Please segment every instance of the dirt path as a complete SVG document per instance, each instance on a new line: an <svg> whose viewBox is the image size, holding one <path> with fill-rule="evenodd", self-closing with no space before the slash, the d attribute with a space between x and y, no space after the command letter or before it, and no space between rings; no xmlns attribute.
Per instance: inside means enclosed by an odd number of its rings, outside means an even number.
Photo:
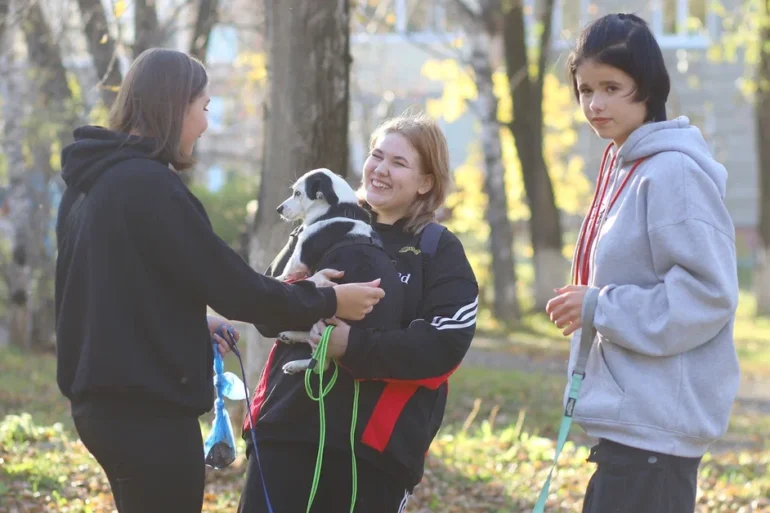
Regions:
<svg viewBox="0 0 770 513"><path fill-rule="evenodd" d="M464 365L488 368L498 370L511 370L559 375L566 372L567 362L567 354L555 351L534 358L525 352L507 351L490 348L501 344L484 337L479 337L469 351L464 361ZM760 405L765 413L770 414L770 380L761 379L743 376L738 395L739 400L755 403L765 403Z"/></svg>
<svg viewBox="0 0 770 513"><path fill-rule="evenodd" d="M499 370L511 370L552 375L565 375L567 364L567 354L562 351L548 351L533 358L532 351L502 350L500 342L479 337L478 344L474 340L474 345L465 358L463 365ZM766 378L754 378L743 375L732 413L732 417L770 418L770 381ZM753 442L741 436L729 433L712 447L712 451L717 452L756 448Z"/></svg>

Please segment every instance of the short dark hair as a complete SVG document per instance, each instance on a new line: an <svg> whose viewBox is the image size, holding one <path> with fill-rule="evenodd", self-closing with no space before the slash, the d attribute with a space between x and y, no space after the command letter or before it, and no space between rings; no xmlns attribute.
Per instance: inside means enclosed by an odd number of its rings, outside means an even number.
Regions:
<svg viewBox="0 0 770 513"><path fill-rule="evenodd" d="M183 123L189 105L202 94L209 80L204 66L199 60L182 52L169 49L154 48L145 51L133 62L121 85L116 99L111 109L109 119L109 128L117 132L137 135L154 139L158 144L152 156L171 163L176 170L189 169L194 163L192 156L181 154L180 143Z"/></svg>
<svg viewBox="0 0 770 513"><path fill-rule="evenodd" d="M666 103L670 90L670 80L660 48L647 23L636 15L619 13L606 15L592 22L579 35L576 46L569 56L567 63L575 97L579 100L576 76L577 68L584 62L590 60L620 69L634 80L636 87L634 101L646 103L647 113L645 121L666 121Z"/></svg>

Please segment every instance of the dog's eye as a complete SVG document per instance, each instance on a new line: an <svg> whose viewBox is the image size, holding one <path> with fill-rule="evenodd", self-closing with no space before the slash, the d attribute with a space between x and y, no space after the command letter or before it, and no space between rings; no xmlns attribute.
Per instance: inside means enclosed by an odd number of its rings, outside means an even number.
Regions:
<svg viewBox="0 0 770 513"><path fill-rule="evenodd" d="M297 191L294 191L294 196L297 197L300 195L300 191L299 190L295 190Z"/></svg>

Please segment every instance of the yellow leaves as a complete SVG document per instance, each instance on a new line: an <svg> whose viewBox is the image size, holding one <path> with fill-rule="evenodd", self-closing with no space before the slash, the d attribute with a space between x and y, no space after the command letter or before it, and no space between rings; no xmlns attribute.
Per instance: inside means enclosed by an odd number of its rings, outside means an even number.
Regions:
<svg viewBox="0 0 770 513"><path fill-rule="evenodd" d="M450 81L455 79L460 75L462 71L456 60L450 59L446 59L444 60L429 60L424 63L421 69L421 74L430 80L439 81Z"/></svg>
<svg viewBox="0 0 770 513"><path fill-rule="evenodd" d="M718 62L723 60L723 52L721 46L715 45L710 47L707 51L707 59L713 62Z"/></svg>
<svg viewBox="0 0 770 513"><path fill-rule="evenodd" d="M521 167L514 139L509 129L500 129L500 136L501 147L506 180L506 194L508 202L508 206L509 218L513 221L527 219L530 215L530 211L526 199L526 194L521 171Z"/></svg>
<svg viewBox="0 0 770 513"><path fill-rule="evenodd" d="M264 53L259 52L246 52L238 55L235 62L235 68L247 68L246 79L249 84L265 85L267 77L266 57Z"/></svg>
<svg viewBox="0 0 770 513"><path fill-rule="evenodd" d="M113 11L116 19L117 19L121 18L127 9L126 1L124 0L117 0L114 5Z"/></svg>
<svg viewBox="0 0 770 513"><path fill-rule="evenodd" d="M61 160L61 143L58 138L54 138L50 145L50 151L49 164L52 169L56 170L60 169L61 165L60 158Z"/></svg>
<svg viewBox="0 0 770 513"><path fill-rule="evenodd" d="M486 221L486 212L488 201L484 188L485 173L483 167L483 153L478 143L472 143L469 147L466 161L455 170L454 175L455 190L448 196L446 203L447 208L451 210L452 216L447 222L448 227L455 233L465 235L463 239L469 261L480 284L488 283L490 277L489 268L491 255L487 249L487 243L491 229Z"/></svg>
<svg viewBox="0 0 770 513"><path fill-rule="evenodd" d="M431 80L444 82L444 89L440 99L429 100L426 104L426 109L429 115L436 118L442 118L451 123L460 118L467 111L467 102L475 100L478 95L472 73L468 69L460 67L457 61L453 59L429 60L421 67L421 74Z"/></svg>
<svg viewBox="0 0 770 513"><path fill-rule="evenodd" d="M436 99L430 99L430 98L426 100L426 113L432 118L436 119L440 119L443 115L443 102L442 98Z"/></svg>
<svg viewBox="0 0 770 513"><path fill-rule="evenodd" d="M489 228L484 221L484 215L487 205L487 197L483 190L484 183L483 156L478 144L473 144L469 149L468 156L465 162L455 170L454 175L455 191L450 194L446 202L447 208L451 209L453 213L450 223L452 230L462 233L473 232L484 241L488 236ZM480 231L480 225L484 226Z"/></svg>
<svg viewBox="0 0 770 513"><path fill-rule="evenodd" d="M82 101L82 89L79 81L77 77L73 72L67 71L66 76L68 87L71 93L73 101L78 103Z"/></svg>
<svg viewBox="0 0 770 513"><path fill-rule="evenodd" d="M497 71L492 75L493 83L493 90L495 95L498 99L498 108L497 117L500 122L507 124L511 122L513 118L513 102L511 97L508 78L505 72L501 71Z"/></svg>
<svg viewBox="0 0 770 513"><path fill-rule="evenodd" d="M544 80L544 100L543 104L544 132L544 155L553 185L556 204L559 209L571 214L582 214L587 206L591 192L591 186L583 171L584 163L582 156L572 154L572 150L577 141L578 136L575 126L577 120L584 121L582 111L575 103L571 85L560 83L554 75L547 75Z"/></svg>
<svg viewBox="0 0 770 513"><path fill-rule="evenodd" d="M584 162L582 156L572 155L566 163L558 162L549 165L550 176L553 182L556 204L559 209L570 214L584 214L592 193L592 187L583 170Z"/></svg>
<svg viewBox="0 0 770 513"><path fill-rule="evenodd" d="M88 119L89 123L94 125L101 126L107 126L109 114L109 109L102 102L98 102L93 108L88 115Z"/></svg>

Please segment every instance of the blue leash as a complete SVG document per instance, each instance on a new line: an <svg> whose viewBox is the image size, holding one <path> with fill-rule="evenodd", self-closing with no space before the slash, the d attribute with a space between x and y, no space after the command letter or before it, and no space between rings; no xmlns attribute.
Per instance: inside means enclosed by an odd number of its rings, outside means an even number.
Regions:
<svg viewBox="0 0 770 513"><path fill-rule="evenodd" d="M257 441L250 409L251 406L245 372L241 354L235 343L235 339L234 328L223 325L214 333L225 339L233 353L238 359L240 366L246 395L247 413L249 420L250 432L256 459L260 475L261 482L268 511L268 513L274 513L269 497L257 446ZM223 329L227 331L228 337L224 336Z"/></svg>
<svg viewBox="0 0 770 513"><path fill-rule="evenodd" d="M582 329L578 357L572 375L572 380L565 409L559 430L553 463L533 509L533 513L544 513L552 478L571 426L575 407L583 381L588 358L596 333L593 322L598 296L598 291L590 288L585 296L582 314Z"/></svg>

